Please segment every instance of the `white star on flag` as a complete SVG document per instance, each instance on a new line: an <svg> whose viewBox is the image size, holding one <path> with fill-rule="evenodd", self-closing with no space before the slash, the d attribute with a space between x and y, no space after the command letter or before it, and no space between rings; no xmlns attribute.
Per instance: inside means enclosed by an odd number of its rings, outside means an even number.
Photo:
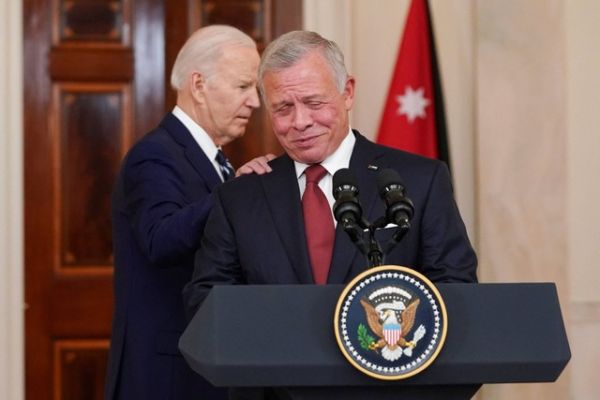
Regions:
<svg viewBox="0 0 600 400"><path fill-rule="evenodd" d="M418 117L425 119L426 118L425 107L432 102L424 97L424 88L421 87L414 91L410 86L407 86L403 95L396 96L396 101L400 104L397 113L400 115L406 115L410 124Z"/></svg>

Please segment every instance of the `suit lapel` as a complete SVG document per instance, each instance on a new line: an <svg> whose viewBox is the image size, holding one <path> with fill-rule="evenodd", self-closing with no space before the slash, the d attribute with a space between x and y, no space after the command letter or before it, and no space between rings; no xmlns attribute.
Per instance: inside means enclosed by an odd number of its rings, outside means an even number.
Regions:
<svg viewBox="0 0 600 400"><path fill-rule="evenodd" d="M299 283L314 283L309 261L306 242L299 190L293 161L286 155L272 162L273 172L261 176L261 180L265 193L268 206L272 216L275 227L278 232L289 260L298 278Z"/></svg>
<svg viewBox="0 0 600 400"><path fill-rule="evenodd" d="M184 153L188 161L203 179L208 188L211 192L217 184L222 183L212 163L193 138L191 134L187 129L173 114L168 113L160 124L160 125L165 128L177 143L184 147Z"/></svg>
<svg viewBox="0 0 600 400"><path fill-rule="evenodd" d="M378 147L363 137L355 130L356 140L350 162L350 168L356 177L359 190L359 200L363 210L363 215L372 223L373 211L375 207L377 199L377 195L376 180L377 170L372 167L377 165L376 161L382 154ZM328 283L342 283L349 280L349 275L354 263L363 264L356 267L360 269L363 265L366 270L367 262L365 257L360 253L338 223L336 231L335 243L332 262L328 278Z"/></svg>
<svg viewBox="0 0 600 400"><path fill-rule="evenodd" d="M363 209L363 214L371 223L381 215L374 215L377 203L382 200L379 199L376 180L378 172L383 166L378 164L379 160L384 154L381 148L377 145L369 141L361 135L357 135L356 152L354 152L350 163L350 167L355 174L360 189L359 200Z"/></svg>

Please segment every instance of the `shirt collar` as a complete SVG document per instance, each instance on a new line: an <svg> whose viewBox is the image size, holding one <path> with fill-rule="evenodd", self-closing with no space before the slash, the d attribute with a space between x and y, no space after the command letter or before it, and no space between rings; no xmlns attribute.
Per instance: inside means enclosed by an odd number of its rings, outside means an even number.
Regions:
<svg viewBox="0 0 600 400"><path fill-rule="evenodd" d="M188 130L194 139L208 158L211 161L215 160L217 153L219 149L205 130L199 125L184 111L179 106L175 106L172 113Z"/></svg>

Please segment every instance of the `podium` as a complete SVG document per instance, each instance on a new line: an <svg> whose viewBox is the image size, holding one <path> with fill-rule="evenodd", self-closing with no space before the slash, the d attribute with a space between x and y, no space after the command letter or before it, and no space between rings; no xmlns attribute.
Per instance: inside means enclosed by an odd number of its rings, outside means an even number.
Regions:
<svg viewBox="0 0 600 400"><path fill-rule="evenodd" d="M179 341L180 350L191 367L216 386L249 388L270 386L291 399L343 398L348 399L378 398L439 399L467 399L472 397L483 383L551 382L556 380L570 359L570 352L555 285L551 283L473 284L436 284L446 306L448 317L448 329L445 343L436 360L424 372L403 380L383 381L365 375L348 363L339 349L334 335L333 322L336 302L343 289L343 285L272 285L214 286Z"/></svg>

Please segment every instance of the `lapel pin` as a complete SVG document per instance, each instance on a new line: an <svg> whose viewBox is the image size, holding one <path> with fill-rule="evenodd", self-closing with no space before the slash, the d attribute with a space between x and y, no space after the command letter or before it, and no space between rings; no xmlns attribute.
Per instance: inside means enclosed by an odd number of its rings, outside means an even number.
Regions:
<svg viewBox="0 0 600 400"><path fill-rule="evenodd" d="M378 166L371 164L370 164L366 167L370 170L372 170L376 171L380 168Z"/></svg>

